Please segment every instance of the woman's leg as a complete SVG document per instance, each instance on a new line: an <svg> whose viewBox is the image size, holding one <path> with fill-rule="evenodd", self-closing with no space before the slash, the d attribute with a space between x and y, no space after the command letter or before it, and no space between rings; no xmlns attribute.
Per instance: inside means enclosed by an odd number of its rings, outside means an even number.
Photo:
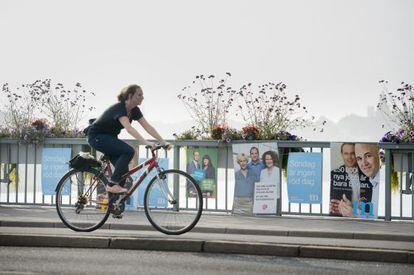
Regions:
<svg viewBox="0 0 414 275"><path fill-rule="evenodd" d="M108 156L115 168L111 180L114 183L119 183L122 175L128 172L128 165L135 153L135 150L131 146L120 140L116 137L109 135L100 134L89 138L89 142L92 147Z"/></svg>

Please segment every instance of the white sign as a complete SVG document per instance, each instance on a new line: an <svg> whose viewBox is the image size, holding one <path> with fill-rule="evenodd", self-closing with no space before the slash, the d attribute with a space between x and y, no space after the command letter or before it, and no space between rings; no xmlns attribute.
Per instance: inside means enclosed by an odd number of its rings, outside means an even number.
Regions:
<svg viewBox="0 0 414 275"><path fill-rule="evenodd" d="M254 195L253 210L253 214L276 214L276 208L277 204L276 195L276 183L262 182L256 182L255 185Z"/></svg>

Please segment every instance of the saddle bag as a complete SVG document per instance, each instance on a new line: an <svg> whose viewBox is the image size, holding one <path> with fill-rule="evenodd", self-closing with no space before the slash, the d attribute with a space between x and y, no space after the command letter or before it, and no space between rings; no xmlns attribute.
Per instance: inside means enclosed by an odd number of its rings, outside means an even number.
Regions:
<svg viewBox="0 0 414 275"><path fill-rule="evenodd" d="M93 156L88 153L82 152L81 152L69 161L69 167L76 170L85 171L91 168L97 167L101 167L102 163L94 158Z"/></svg>

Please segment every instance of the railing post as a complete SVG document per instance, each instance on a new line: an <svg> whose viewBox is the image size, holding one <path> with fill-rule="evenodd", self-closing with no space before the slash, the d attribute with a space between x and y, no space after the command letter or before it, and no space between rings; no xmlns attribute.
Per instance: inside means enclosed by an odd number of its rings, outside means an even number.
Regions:
<svg viewBox="0 0 414 275"><path fill-rule="evenodd" d="M287 147L282 148L278 145L277 150L278 148L279 162L279 184L278 189L279 187L279 192L280 196L276 198L277 203L276 206L276 215L281 216L282 216L282 193L283 195L281 188L282 188L283 170L283 160L284 158L283 153L285 152L285 148ZM289 211L290 213L290 208Z"/></svg>
<svg viewBox="0 0 414 275"><path fill-rule="evenodd" d="M225 162L226 160L225 169L225 210L228 211L228 172L229 164L228 166L229 150L229 145L227 145L226 148L226 155ZM217 195L216 193L216 197L218 197ZM218 180L217 183L218 185ZM234 201L233 202L234 204Z"/></svg>
<svg viewBox="0 0 414 275"><path fill-rule="evenodd" d="M385 221L390 221L391 219L391 176L392 172L391 167L391 158L392 150L390 149L386 149L385 152L385 163L386 167L385 172Z"/></svg>
<svg viewBox="0 0 414 275"><path fill-rule="evenodd" d="M174 196L177 201L177 205L176 203L173 207L174 210L178 210L179 208L180 203L179 198L179 188L180 190L178 175L174 175L173 184L174 184L173 191ZM175 169L179 170L180 164L180 146L176 145L173 147L174 161L173 165L174 169Z"/></svg>

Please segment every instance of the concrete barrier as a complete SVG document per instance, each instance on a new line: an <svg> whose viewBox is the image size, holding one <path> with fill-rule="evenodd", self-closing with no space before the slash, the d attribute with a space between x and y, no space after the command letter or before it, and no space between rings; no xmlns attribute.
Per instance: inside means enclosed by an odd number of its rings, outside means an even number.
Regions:
<svg viewBox="0 0 414 275"><path fill-rule="evenodd" d="M241 242L219 241L206 241L204 245L204 252L213 253L221 253L240 254L263 255L278 256L293 257L297 257L299 254L299 246L295 245L287 245L267 244L261 243Z"/></svg>
<svg viewBox="0 0 414 275"><path fill-rule="evenodd" d="M112 238L109 247L113 249L123 249L146 250L171 251L194 252L202 252L203 245L203 241L199 240L173 239L164 239L142 238Z"/></svg>
<svg viewBox="0 0 414 275"><path fill-rule="evenodd" d="M9 234L0 234L0 246L16 246L39 247L58 247L81 248L108 248L110 242L109 238L103 237L84 237L62 236L57 236L49 235L45 236Z"/></svg>
<svg viewBox="0 0 414 275"><path fill-rule="evenodd" d="M300 249L300 257L316 258L337 259L347 260L366 261L386 262L401 263L408 263L408 252L403 251L399 251L376 249L351 248L335 247L309 246L301 246Z"/></svg>

